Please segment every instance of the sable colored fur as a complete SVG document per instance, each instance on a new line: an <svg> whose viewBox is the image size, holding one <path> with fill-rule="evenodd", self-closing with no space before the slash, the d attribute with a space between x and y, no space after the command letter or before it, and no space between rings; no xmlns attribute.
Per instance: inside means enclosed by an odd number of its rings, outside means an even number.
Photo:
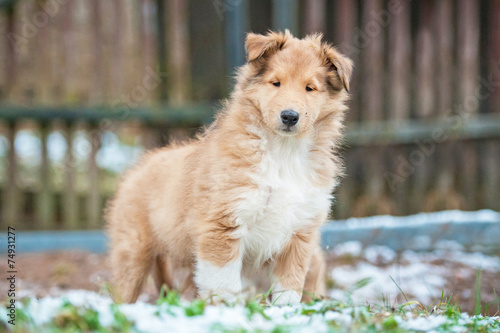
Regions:
<svg viewBox="0 0 500 333"><path fill-rule="evenodd" d="M194 292L202 298L213 295L232 302L243 290L242 278L251 278L258 272L264 272L274 286L272 297L276 304L296 303L312 294L321 295L324 291L324 264L319 242L319 228L326 219L331 205L332 193L342 172L341 162L334 152L339 143L353 63L328 44L321 42L321 35L313 35L300 40L287 32L262 35L248 33L246 40L248 62L239 69L235 89L214 123L202 136L186 144L159 149L146 154L134 169L128 171L106 211L107 229L111 240L110 256L117 298L125 302L135 302L146 278L151 272L159 288L163 284L175 289L174 273L183 267L189 272L181 289Z"/></svg>

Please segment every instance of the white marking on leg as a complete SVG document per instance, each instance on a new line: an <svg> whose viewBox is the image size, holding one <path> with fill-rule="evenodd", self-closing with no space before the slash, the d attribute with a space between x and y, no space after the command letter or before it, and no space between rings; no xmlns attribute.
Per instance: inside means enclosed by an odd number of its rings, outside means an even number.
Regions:
<svg viewBox="0 0 500 333"><path fill-rule="evenodd" d="M205 298L215 295L228 302L234 302L241 293L242 291L242 283L241 276L242 262L241 256L221 267L216 266L208 261L199 260L197 264L196 271L195 282L198 288L200 297Z"/></svg>
<svg viewBox="0 0 500 333"><path fill-rule="evenodd" d="M301 298L301 294L297 291L293 290L288 290L282 287L282 285L278 282L275 286L272 291L272 303L279 306L296 304L300 303Z"/></svg>

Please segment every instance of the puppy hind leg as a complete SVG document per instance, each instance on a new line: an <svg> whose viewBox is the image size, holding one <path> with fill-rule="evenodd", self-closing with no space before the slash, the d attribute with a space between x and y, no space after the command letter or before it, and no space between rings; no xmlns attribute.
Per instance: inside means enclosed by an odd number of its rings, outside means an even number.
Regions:
<svg viewBox="0 0 500 333"><path fill-rule="evenodd" d="M196 296L197 289L194 280L194 273L192 270L186 278L181 288L183 297L188 300L193 300Z"/></svg>
<svg viewBox="0 0 500 333"><path fill-rule="evenodd" d="M168 289L166 290L171 290L175 289L174 280L172 274L172 269L170 260L167 254L157 255L153 267L152 274L158 293L160 293L164 285Z"/></svg>
<svg viewBox="0 0 500 333"><path fill-rule="evenodd" d="M121 242L111 246L110 258L113 277L114 294L116 301L128 303L132 303L136 301L141 291L145 281L151 269L154 260L152 249L147 245L138 241L132 242Z"/></svg>

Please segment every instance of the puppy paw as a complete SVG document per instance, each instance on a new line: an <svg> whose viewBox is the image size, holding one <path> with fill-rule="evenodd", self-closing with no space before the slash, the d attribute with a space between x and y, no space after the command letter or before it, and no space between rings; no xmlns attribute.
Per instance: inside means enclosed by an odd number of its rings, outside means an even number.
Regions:
<svg viewBox="0 0 500 333"><path fill-rule="evenodd" d="M214 304L222 304L224 303L232 305L232 304L236 304L240 299L239 295L235 293L223 292L218 293L212 292L208 293L208 292L205 293L201 292L197 294L199 298L204 299Z"/></svg>
<svg viewBox="0 0 500 333"><path fill-rule="evenodd" d="M222 293L220 294L214 295L211 297L212 301L216 304L222 303L226 303L231 305L237 303L238 299L238 298L235 294L227 293Z"/></svg>
<svg viewBox="0 0 500 333"><path fill-rule="evenodd" d="M300 302L301 296L300 294L293 290L286 290L282 291L279 291L275 293L273 293L272 298L273 303L271 304L280 306L297 304Z"/></svg>

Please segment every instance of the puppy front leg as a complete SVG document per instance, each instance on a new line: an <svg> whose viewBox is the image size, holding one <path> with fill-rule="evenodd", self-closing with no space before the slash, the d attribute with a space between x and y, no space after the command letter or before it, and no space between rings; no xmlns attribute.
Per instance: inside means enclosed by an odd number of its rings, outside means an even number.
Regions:
<svg viewBox="0 0 500 333"><path fill-rule="evenodd" d="M202 298L207 298L213 296L228 302L234 302L242 291L242 283L241 279L242 261L239 240L228 237L222 237L216 233L210 232L200 237L198 249L195 276L195 282L198 289L198 296Z"/></svg>
<svg viewBox="0 0 500 333"><path fill-rule="evenodd" d="M302 232L294 235L283 251L277 257L273 272L273 277L274 287L272 297L273 304L280 305L286 305L299 303L301 299L305 281L312 254L312 246L313 234L308 232L306 233Z"/></svg>

